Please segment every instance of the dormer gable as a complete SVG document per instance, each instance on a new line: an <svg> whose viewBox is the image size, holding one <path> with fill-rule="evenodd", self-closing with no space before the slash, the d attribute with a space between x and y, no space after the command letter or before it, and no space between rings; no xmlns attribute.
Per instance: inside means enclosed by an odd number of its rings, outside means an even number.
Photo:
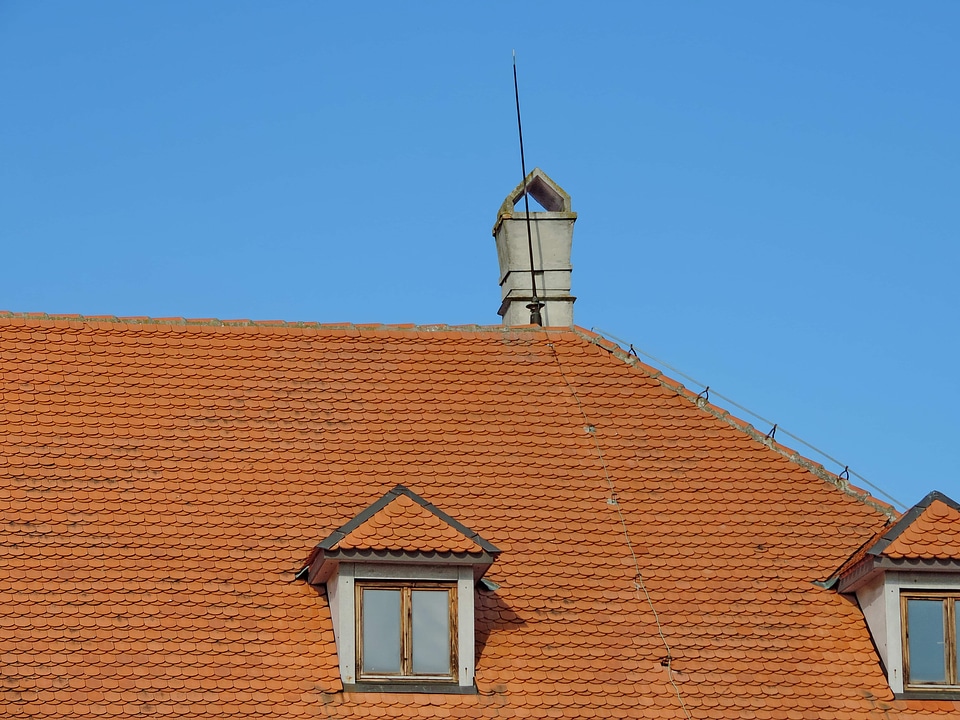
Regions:
<svg viewBox="0 0 960 720"><path fill-rule="evenodd" d="M892 560L957 561L960 557L960 505L942 494L935 492L927 496L914 510L922 511L898 530L896 527L890 538L884 537L877 549L882 556ZM884 542L886 547L879 548Z"/></svg>
<svg viewBox="0 0 960 720"><path fill-rule="evenodd" d="M337 646L341 679L345 688L353 691L398 692L472 692L474 687L475 643L474 586L501 552L486 540L404 486L397 486L319 542L305 568L308 583L326 588Z"/></svg>
<svg viewBox="0 0 960 720"><path fill-rule="evenodd" d="M500 552L496 547L403 485L398 485L318 543L308 562L308 581L312 584L325 583L340 561L353 562L443 564L469 566L474 569L475 580L479 580Z"/></svg>
<svg viewBox="0 0 960 720"><path fill-rule="evenodd" d="M452 519L443 517L439 511L402 486L398 486L386 496L394 495L393 499L334 544L332 549L377 550L417 552L481 553L485 550L477 542L478 536L468 537L466 529L461 530Z"/></svg>
<svg viewBox="0 0 960 720"><path fill-rule="evenodd" d="M840 568L834 579L838 592L855 594L886 671L891 690L901 697L960 698L960 504L939 492L932 492L895 522L877 533Z"/></svg>

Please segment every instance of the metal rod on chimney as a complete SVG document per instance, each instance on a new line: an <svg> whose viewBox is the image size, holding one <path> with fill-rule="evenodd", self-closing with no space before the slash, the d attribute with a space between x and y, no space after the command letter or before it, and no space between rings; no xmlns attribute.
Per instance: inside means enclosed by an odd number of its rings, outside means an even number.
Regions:
<svg viewBox="0 0 960 720"><path fill-rule="evenodd" d="M539 326L543 325L541 309L545 305L539 301L536 284L534 264L534 255L532 245L532 235L530 218L529 201L527 190L524 152L523 143L516 61L516 54L514 49L513 54L513 70L518 126L518 130L523 180L522 179L525 208L532 291L532 301L527 307L530 311L530 324Z"/></svg>

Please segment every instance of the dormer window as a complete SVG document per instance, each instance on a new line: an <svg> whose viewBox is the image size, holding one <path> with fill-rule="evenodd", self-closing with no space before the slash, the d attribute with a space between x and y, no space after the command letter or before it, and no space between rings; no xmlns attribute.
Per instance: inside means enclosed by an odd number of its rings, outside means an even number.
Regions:
<svg viewBox="0 0 960 720"><path fill-rule="evenodd" d="M903 698L960 699L960 572L960 505L938 492L933 492L904 514L900 520L884 529L845 563L833 580L839 592L855 594L895 695Z"/></svg>
<svg viewBox="0 0 960 720"><path fill-rule="evenodd" d="M498 556L499 549L400 484L319 543L305 568L309 583L326 586L339 657L340 675L345 688L353 691L406 692L474 692L474 597L476 584Z"/></svg>
<svg viewBox="0 0 960 720"><path fill-rule="evenodd" d="M901 592L901 613L903 632L903 658L905 687L919 689L960 688L958 680L958 667L960 663L960 648L957 641L960 634L960 592L942 593Z"/></svg>
<svg viewBox="0 0 960 720"><path fill-rule="evenodd" d="M406 679L442 682L456 682L458 665L457 628L457 588L455 583L389 583L361 582L356 584L356 603L358 623L357 648L358 676L361 681L386 681Z"/></svg>

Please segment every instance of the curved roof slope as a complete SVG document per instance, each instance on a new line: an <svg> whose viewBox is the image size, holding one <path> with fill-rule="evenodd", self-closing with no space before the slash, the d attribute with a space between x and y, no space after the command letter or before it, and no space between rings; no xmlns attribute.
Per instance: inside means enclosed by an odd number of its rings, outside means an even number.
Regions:
<svg viewBox="0 0 960 720"><path fill-rule="evenodd" d="M680 718L742 718L956 716L960 704L892 701L859 610L848 599L815 586L885 523L884 513L779 453L582 332L533 329L438 329L44 319L0 316L0 598L2 701L8 716L95 717L155 713L187 718L548 717ZM294 576L319 541L400 482L503 551L486 576L500 587L478 592L477 695L343 694L327 600Z"/></svg>

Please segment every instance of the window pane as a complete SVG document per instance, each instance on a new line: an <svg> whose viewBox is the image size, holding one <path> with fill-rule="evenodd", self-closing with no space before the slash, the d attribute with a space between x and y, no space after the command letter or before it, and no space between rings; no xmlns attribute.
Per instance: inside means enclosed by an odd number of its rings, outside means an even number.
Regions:
<svg viewBox="0 0 960 720"><path fill-rule="evenodd" d="M401 594L399 590L366 589L362 589L362 671L368 673L399 673L401 669L400 658L400 627L401 623L400 604Z"/></svg>
<svg viewBox="0 0 960 720"><path fill-rule="evenodd" d="M909 654L909 683L941 683L946 681L946 673L944 633L944 602L940 600L907 599L907 611Z"/></svg>
<svg viewBox="0 0 960 720"><path fill-rule="evenodd" d="M445 590L412 590L412 651L413 673L418 674L451 674L450 642L449 592Z"/></svg>

